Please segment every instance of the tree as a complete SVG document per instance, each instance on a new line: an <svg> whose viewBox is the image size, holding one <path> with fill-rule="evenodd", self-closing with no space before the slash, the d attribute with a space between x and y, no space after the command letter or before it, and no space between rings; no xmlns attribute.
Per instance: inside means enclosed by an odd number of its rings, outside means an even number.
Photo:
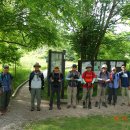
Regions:
<svg viewBox="0 0 130 130"><path fill-rule="evenodd" d="M96 0L92 1L86 0L80 0L80 4L77 4L77 8L78 12L80 12L76 14L78 14L78 24L77 22L78 28L76 27L73 37L72 43L73 47L80 56L81 54L81 59L89 59L89 60L93 59L97 59L97 58L99 51L101 45L106 32L107 32L108 29L119 20L123 17L120 16L120 13L125 5L129 3L128 2L127 0L121 0L123 1L117 0ZM89 2L89 7L88 5ZM78 10L79 9L80 7L80 10Z"/></svg>
<svg viewBox="0 0 130 130"><path fill-rule="evenodd" d="M102 59L111 60L109 59L117 60L126 59L124 60L129 60L130 58L129 52L130 48L130 40L128 36L129 36L129 33L114 34L111 32L107 32L104 38L103 39L101 47L100 45L100 50L98 55L98 59Z"/></svg>

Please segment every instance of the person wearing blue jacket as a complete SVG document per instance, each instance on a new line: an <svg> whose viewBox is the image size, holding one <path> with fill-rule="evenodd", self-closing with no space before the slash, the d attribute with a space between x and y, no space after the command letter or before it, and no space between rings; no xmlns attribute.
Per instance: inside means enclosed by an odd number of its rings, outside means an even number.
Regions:
<svg viewBox="0 0 130 130"><path fill-rule="evenodd" d="M119 81L121 90L122 98L122 102L121 106L125 105L126 104L125 101L125 96L127 92L128 104L129 107L130 105L130 72L126 70L126 66L124 65L121 66L122 71L120 73L119 71L120 83Z"/></svg>
<svg viewBox="0 0 130 130"><path fill-rule="evenodd" d="M108 94L108 104L111 104L112 99L113 101L112 105L115 105L117 101L117 90L119 86L119 73L116 72L116 67L112 67L112 70L110 74L110 80Z"/></svg>
<svg viewBox="0 0 130 130"><path fill-rule="evenodd" d="M9 66L8 65L4 65L3 67L3 71L0 75L0 81L1 87L0 92L1 90L0 101L0 109L1 115L5 114L7 110L9 104L12 91L12 81L13 77L12 76L9 72Z"/></svg>

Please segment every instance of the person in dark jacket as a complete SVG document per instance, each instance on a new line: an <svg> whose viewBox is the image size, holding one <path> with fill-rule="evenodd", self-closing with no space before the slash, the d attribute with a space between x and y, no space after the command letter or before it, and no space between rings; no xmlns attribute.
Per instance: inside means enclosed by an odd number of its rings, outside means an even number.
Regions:
<svg viewBox="0 0 130 130"><path fill-rule="evenodd" d="M60 98L61 84L63 80L63 75L60 71L58 66L56 66L53 71L49 76L49 80L51 83L51 93L50 102L50 106L49 110L52 110L53 108L53 99L55 92L57 95L57 108L60 110L61 109L60 104Z"/></svg>
<svg viewBox="0 0 130 130"><path fill-rule="evenodd" d="M66 78L68 81L67 95L68 99L67 108L70 108L72 104L73 108L76 108L76 104L77 98L76 100L77 92L78 81L80 81L80 74L77 70L77 65L75 64L72 65L72 70L70 71L69 72Z"/></svg>
<svg viewBox="0 0 130 130"><path fill-rule="evenodd" d="M34 103L36 97L37 100L37 111L40 111L41 97L41 88L43 91L44 87L44 76L42 72L40 71L40 67L42 67L38 64L40 63L36 63L34 66L34 71L31 72L29 78L29 90L31 93L31 111L34 111L35 109L35 104Z"/></svg>
<svg viewBox="0 0 130 130"><path fill-rule="evenodd" d="M3 71L0 75L0 86L1 84L0 91L0 109L1 115L5 114L7 110L9 104L12 91L12 81L13 77L12 76L9 72L9 67L10 66L6 65L3 67Z"/></svg>
<svg viewBox="0 0 130 130"><path fill-rule="evenodd" d="M121 70L123 71L119 72L119 78L120 78L119 82L119 86L121 89L122 101L121 106L126 105L125 97L127 93L128 105L129 107L130 105L130 71L127 71L126 67L124 64L121 66Z"/></svg>

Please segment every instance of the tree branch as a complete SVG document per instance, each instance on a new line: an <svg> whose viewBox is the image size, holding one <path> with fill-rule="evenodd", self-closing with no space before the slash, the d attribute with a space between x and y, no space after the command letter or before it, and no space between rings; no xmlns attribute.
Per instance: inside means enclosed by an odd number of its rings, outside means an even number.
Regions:
<svg viewBox="0 0 130 130"><path fill-rule="evenodd" d="M14 44L24 47L29 47L20 43L9 41L4 40L0 40L0 42L4 42L10 44Z"/></svg>

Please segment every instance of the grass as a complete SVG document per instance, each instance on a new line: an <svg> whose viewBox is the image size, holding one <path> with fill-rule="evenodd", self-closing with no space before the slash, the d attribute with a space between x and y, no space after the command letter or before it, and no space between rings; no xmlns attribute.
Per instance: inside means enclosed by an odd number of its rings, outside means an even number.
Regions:
<svg viewBox="0 0 130 130"><path fill-rule="evenodd" d="M20 65L18 68L17 66L16 73L17 74L14 74L14 70L12 69L9 71L12 73L13 77L13 90L14 90L22 83L28 79L30 71L29 69L21 67Z"/></svg>
<svg viewBox="0 0 130 130"><path fill-rule="evenodd" d="M125 116L120 115L118 116L104 116L106 117L101 116L97 116L81 117L67 117L57 118L57 117L52 119L48 119L41 121L33 122L29 124L26 125L24 130L129 130L130 128L130 122L129 124L130 119L130 115L125 115ZM118 117L118 120L115 120L115 117ZM122 117L126 117L127 120L126 120Z"/></svg>

